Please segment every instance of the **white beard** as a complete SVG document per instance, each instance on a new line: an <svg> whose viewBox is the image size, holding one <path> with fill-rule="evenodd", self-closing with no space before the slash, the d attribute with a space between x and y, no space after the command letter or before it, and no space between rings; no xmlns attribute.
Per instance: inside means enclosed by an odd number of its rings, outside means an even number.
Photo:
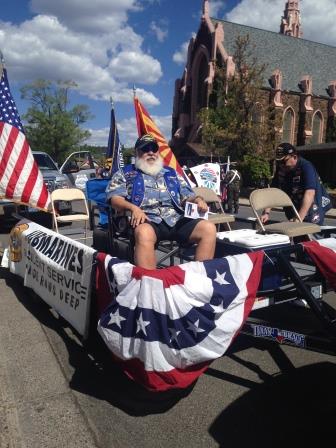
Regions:
<svg viewBox="0 0 336 448"><path fill-rule="evenodd" d="M142 159L137 156L135 162L135 167L140 170L146 174L153 176L156 176L160 171L163 167L163 159L159 156L154 163L149 163L145 160Z"/></svg>

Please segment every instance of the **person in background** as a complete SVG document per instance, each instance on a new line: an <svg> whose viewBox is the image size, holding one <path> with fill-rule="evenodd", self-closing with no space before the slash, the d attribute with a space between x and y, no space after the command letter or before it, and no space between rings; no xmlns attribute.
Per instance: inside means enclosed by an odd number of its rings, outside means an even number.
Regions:
<svg viewBox="0 0 336 448"><path fill-rule="evenodd" d="M114 174L106 190L107 200L116 210L129 211L131 215L130 223L134 231L135 247L135 261L137 265L149 269L156 268L155 245L159 240L175 240L179 242L191 242L197 244L195 260L202 261L213 258L216 244L216 226L209 221L201 219L190 219L184 217L184 206L187 201L197 204L199 212L206 212L208 208L203 198L194 194L184 178L173 169L163 165L163 160L159 152L158 144L152 135L146 134L138 139L135 144L136 157L134 165L128 165Z"/></svg>
<svg viewBox="0 0 336 448"><path fill-rule="evenodd" d="M226 174L224 178L223 183L226 189L227 201L226 199L227 205L227 212L231 214L237 214L239 209L239 201L240 191L242 180L242 176L236 168L236 162L231 162L229 171Z"/></svg>
<svg viewBox="0 0 336 448"><path fill-rule="evenodd" d="M288 194L303 221L322 225L323 223L325 212L331 208L331 202L323 187L318 174L312 163L299 156L295 147L289 143L281 143L276 150L276 160L277 164L275 174L271 183L271 187L279 188ZM270 209L265 209L262 214L261 219L264 224L269 220ZM290 220L297 219L290 208L285 208L286 217Z"/></svg>
<svg viewBox="0 0 336 448"><path fill-rule="evenodd" d="M222 204L223 210L226 211L227 211L227 190L226 185L224 181L226 173L225 168L226 165L221 165L220 172L220 197Z"/></svg>

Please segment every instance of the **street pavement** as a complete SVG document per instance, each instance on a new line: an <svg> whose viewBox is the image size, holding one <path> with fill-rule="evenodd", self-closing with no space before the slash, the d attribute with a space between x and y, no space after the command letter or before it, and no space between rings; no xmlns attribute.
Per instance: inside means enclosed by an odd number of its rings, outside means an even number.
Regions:
<svg viewBox="0 0 336 448"><path fill-rule="evenodd" d="M89 447L109 448L118 447L224 447L229 448L271 446L301 447L314 443L323 446L334 442L334 418L336 414L335 360L333 356L273 344L239 335L229 353L215 362L193 387L183 393L155 395L147 392L126 378L113 363L97 336L93 333L89 342L84 344L67 323L56 315L39 299L33 295L13 276L5 269L0 268L0 448ZM287 311L291 314L305 312L290 306ZM7 245L8 235L4 234L0 237L3 246ZM241 215L250 215L250 210L241 206Z"/></svg>

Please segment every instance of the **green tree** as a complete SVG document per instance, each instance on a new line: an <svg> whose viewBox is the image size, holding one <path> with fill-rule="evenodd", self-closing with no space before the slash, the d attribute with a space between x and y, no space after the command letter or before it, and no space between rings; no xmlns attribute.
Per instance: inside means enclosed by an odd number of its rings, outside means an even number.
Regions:
<svg viewBox="0 0 336 448"><path fill-rule="evenodd" d="M60 81L56 83L41 79L25 86L21 90L21 97L31 102L31 104L23 118L26 122L25 131L32 150L39 150L48 152L56 161L62 162L67 154L77 149L80 144L87 139L90 135L89 131L80 128L86 121L92 117L87 106L82 104L70 107L70 90L76 87L75 83L71 81Z"/></svg>
<svg viewBox="0 0 336 448"><path fill-rule="evenodd" d="M269 166L269 162L273 155L275 121L274 120L274 112L263 99L263 80L266 66L259 64L257 60L253 55L253 47L250 41L249 34L245 36L238 36L235 42L235 49L233 57L235 64L235 74L232 80L226 80L226 70L222 67L217 67L213 91L209 99L209 107L200 111L199 115L202 126L202 142L215 153L214 147L222 151L223 156L230 155L231 159L239 162L245 167L244 171L248 172L248 166L251 165L250 179L256 180L256 173L265 176L265 169L269 178L271 172L264 167ZM253 164L255 159L258 166L263 165L263 169L254 169Z"/></svg>

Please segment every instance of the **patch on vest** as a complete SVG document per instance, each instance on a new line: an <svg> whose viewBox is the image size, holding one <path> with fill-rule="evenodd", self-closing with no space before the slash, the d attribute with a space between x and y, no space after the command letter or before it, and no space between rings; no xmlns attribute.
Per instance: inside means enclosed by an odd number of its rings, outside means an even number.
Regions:
<svg viewBox="0 0 336 448"><path fill-rule="evenodd" d="M330 199L324 196L322 196L322 207L324 208L330 204L331 203Z"/></svg>

